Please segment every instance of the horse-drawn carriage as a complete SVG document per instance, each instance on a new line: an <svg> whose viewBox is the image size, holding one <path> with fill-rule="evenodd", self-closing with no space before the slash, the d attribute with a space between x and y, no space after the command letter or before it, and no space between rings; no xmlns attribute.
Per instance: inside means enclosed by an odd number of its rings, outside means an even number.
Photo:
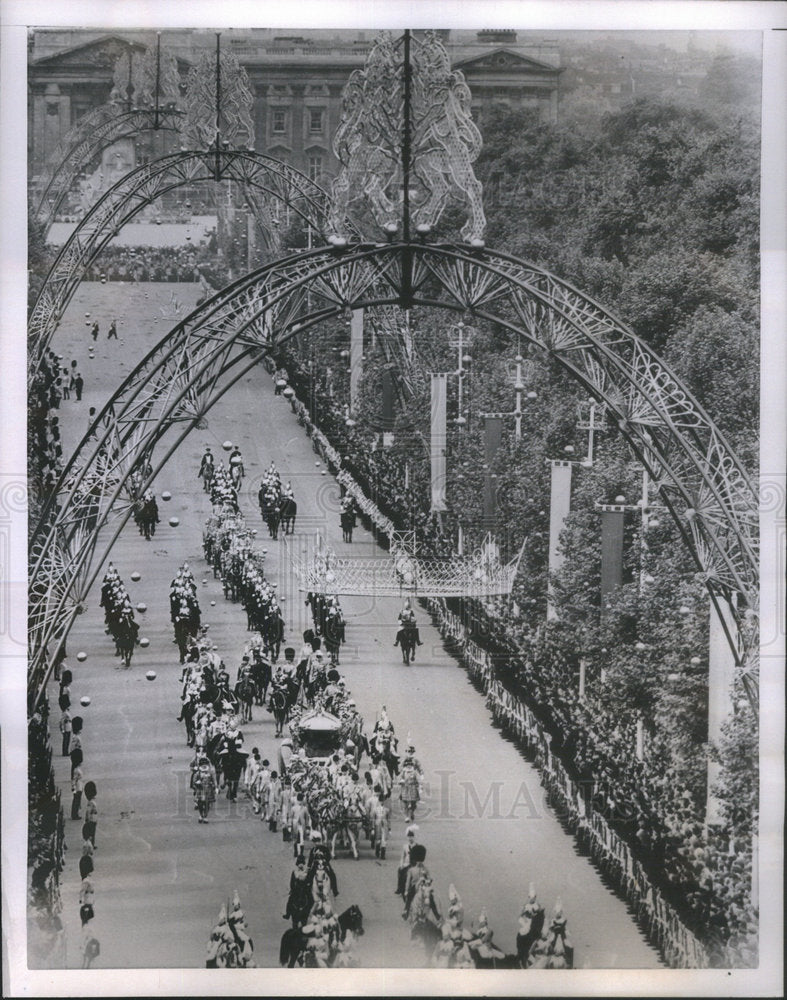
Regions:
<svg viewBox="0 0 787 1000"><path fill-rule="evenodd" d="M304 785L307 803L311 816L311 827L320 830L325 842L331 844L331 853L335 854L337 842L350 849L354 857L358 858L358 848L361 832L373 839L373 832L358 789L335 786L329 775L327 766L333 756L345 747L351 729L357 720L352 714L341 719L327 711L319 702L316 707L290 721L290 730L296 750L302 750L306 760L307 773Z"/></svg>
<svg viewBox="0 0 787 1000"><path fill-rule="evenodd" d="M296 748L304 750L306 757L312 760L327 760L343 746L343 722L337 717L318 706L291 723L290 730Z"/></svg>

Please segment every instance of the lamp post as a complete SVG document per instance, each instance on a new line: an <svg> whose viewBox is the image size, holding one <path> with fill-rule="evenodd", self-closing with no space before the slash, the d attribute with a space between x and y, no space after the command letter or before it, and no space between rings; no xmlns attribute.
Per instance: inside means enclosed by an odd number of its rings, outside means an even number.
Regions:
<svg viewBox="0 0 787 1000"><path fill-rule="evenodd" d="M577 428L588 432L587 453L585 458L580 464L587 467L592 467L594 460L594 436L596 431L601 432L605 429L606 413L606 408L604 404L599 405L591 396L587 404L580 404L578 408L578 415ZM595 422L598 416L599 422Z"/></svg>
<svg viewBox="0 0 787 1000"><path fill-rule="evenodd" d="M456 336L454 340L449 342L449 346L456 348L457 352L457 367L454 372L450 372L445 374L454 374L458 380L457 415L454 422L461 429L468 423L463 413L463 400L464 378L468 371L468 367L473 359L465 352L475 332L471 326L466 328L464 322L460 321L452 329Z"/></svg>
<svg viewBox="0 0 787 1000"><path fill-rule="evenodd" d="M445 510L445 498L447 425L447 378L452 375L458 377L458 399L457 416L454 422L460 430L466 425L467 421L463 413L463 381L471 358L466 352L473 331L461 321L450 329L456 336L448 345L457 349L457 366L455 370L447 372L434 372L430 373L431 392L430 447L431 485L432 499L431 508L432 512L441 512Z"/></svg>

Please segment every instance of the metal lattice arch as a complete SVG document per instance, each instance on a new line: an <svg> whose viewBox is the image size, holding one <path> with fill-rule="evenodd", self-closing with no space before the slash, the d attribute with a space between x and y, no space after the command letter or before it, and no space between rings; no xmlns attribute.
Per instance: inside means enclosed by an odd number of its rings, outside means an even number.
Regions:
<svg viewBox="0 0 787 1000"><path fill-rule="evenodd" d="M45 504L31 544L29 653L31 698L39 697L52 666L54 639L65 636L82 606L105 557L131 513L130 475L150 464L141 486L151 484L168 458L217 401L268 352L325 319L354 309L391 304L437 307L495 322L547 352L606 407L630 446L647 469L697 563L713 600L728 603L738 623L738 634L728 636L750 696L756 706L758 638L757 492L721 434L674 373L635 335L594 301L543 269L503 253L453 244L425 245L394 243L341 245L301 252L267 265L228 286L174 327L123 382L80 444ZM173 426L178 429L165 454L153 456L156 444ZM112 520L114 530L97 560L99 531Z"/></svg>
<svg viewBox="0 0 787 1000"><path fill-rule="evenodd" d="M34 370L48 347L55 330L86 269L121 228L142 210L170 190L197 182L233 180L245 186L247 198L275 247L278 232L269 215L272 205L284 206L301 217L316 232L324 235L329 211L329 197L322 188L299 171L273 158L247 150L177 152L136 168L107 190L77 226L57 256L39 292L28 322L28 355L30 368Z"/></svg>
<svg viewBox="0 0 787 1000"><path fill-rule="evenodd" d="M79 173L103 151L123 139L133 139L148 132L163 132L180 133L184 117L183 112L174 108L135 108L124 111L113 105L103 105L93 109L76 123L49 157L44 175L40 180L38 203L35 211L39 221L49 226Z"/></svg>

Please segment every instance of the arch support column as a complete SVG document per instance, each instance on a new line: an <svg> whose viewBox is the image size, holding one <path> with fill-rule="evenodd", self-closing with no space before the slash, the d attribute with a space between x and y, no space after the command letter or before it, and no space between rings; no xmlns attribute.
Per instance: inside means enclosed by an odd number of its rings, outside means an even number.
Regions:
<svg viewBox="0 0 787 1000"><path fill-rule="evenodd" d="M551 482L549 528L549 560L548 567L550 577L562 567L564 559L560 546L560 535L565 525L566 518L570 512L571 496L572 462L563 460L548 460L551 467ZM547 621L556 620L558 616L554 600L551 584L548 589L547 612Z"/></svg>

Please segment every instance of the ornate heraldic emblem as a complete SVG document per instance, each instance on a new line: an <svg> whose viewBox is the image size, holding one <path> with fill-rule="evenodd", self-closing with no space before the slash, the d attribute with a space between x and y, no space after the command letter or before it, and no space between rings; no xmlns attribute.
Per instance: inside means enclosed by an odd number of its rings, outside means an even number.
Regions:
<svg viewBox="0 0 787 1000"><path fill-rule="evenodd" d="M461 71L452 71L446 49L432 31L410 39L409 68L403 56L403 37L394 41L388 32L379 35L363 69L354 71L344 89L342 119L334 138L333 149L342 166L332 188L334 206L330 221L337 234L347 236L344 220L352 203L365 198L379 227L396 229L401 212L402 185L404 180L403 161L405 151L410 165L410 216L416 230L428 231L434 227L451 199L466 205L468 216L460 234L467 241L482 239L486 224L482 203L482 186L476 177L472 166L482 147L481 135L472 120L470 106L471 94ZM409 132L409 151L402 148L407 125ZM409 94L404 76L409 69Z"/></svg>

